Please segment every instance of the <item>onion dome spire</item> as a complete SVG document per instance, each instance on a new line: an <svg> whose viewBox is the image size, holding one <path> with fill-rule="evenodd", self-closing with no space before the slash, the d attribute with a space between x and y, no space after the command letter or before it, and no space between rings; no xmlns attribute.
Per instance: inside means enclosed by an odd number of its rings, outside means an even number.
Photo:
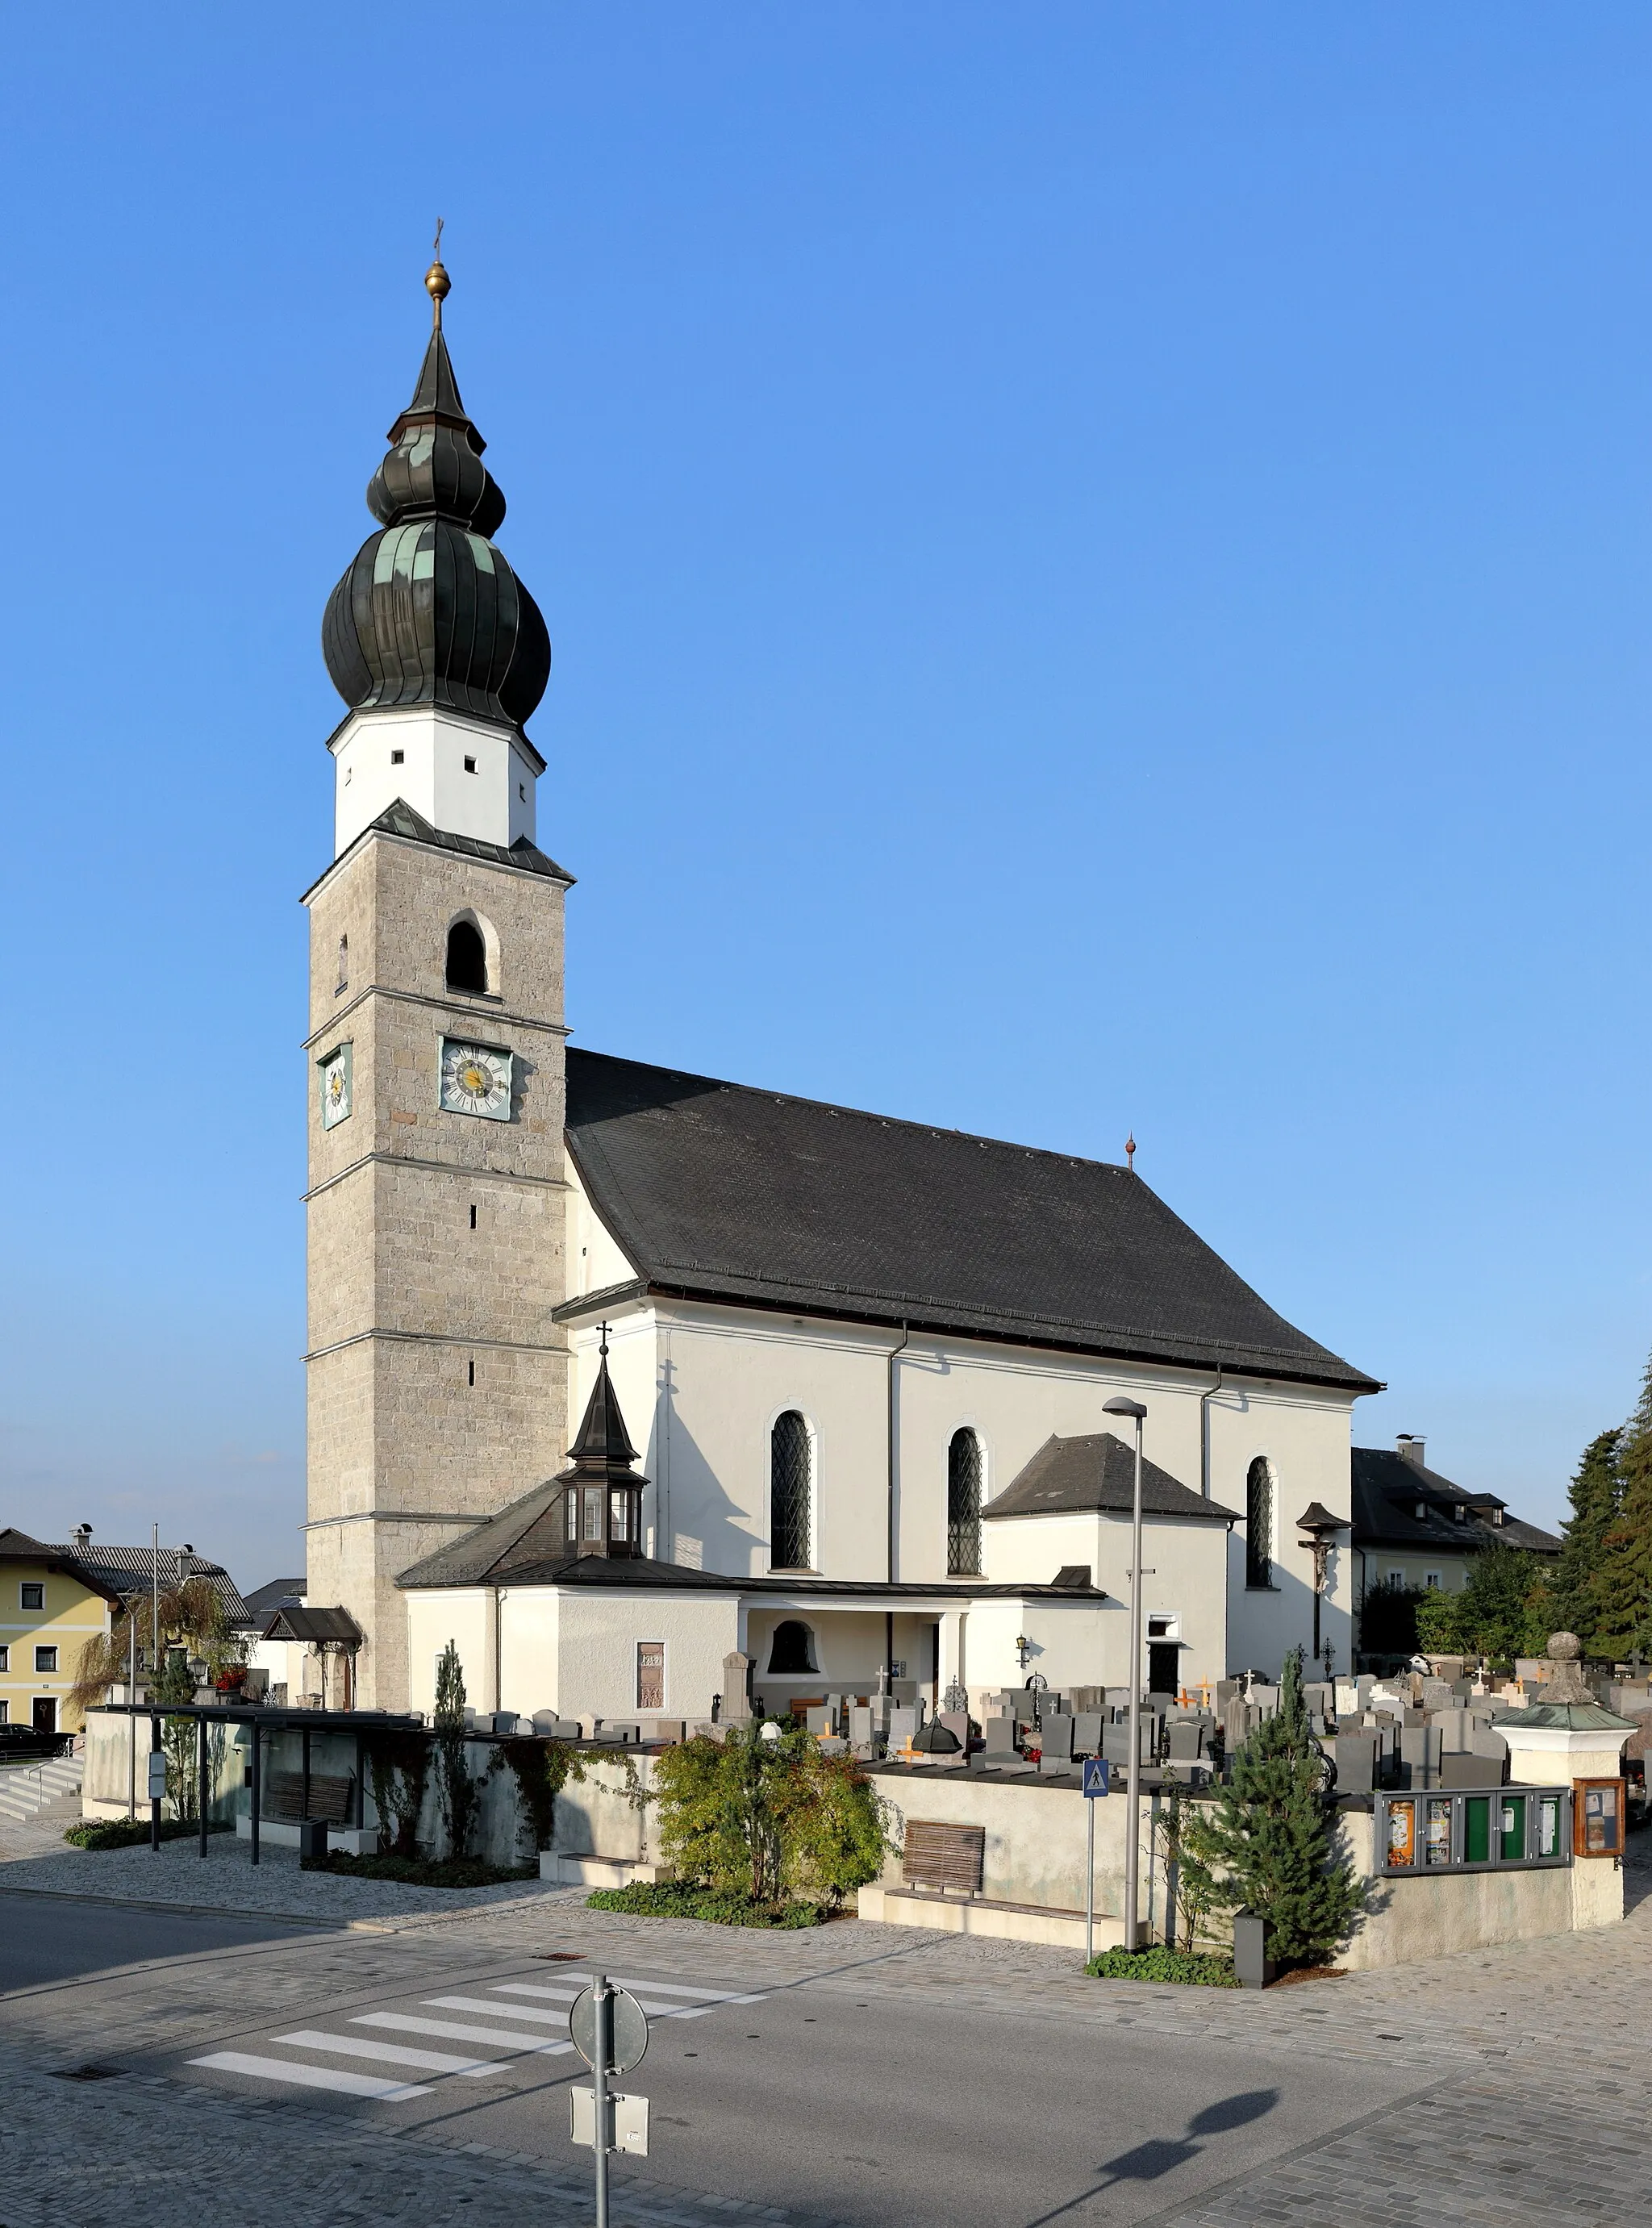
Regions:
<svg viewBox="0 0 1652 2228"><path fill-rule="evenodd" d="M423 282L432 302L432 329L412 400L388 432L389 448L368 486L367 501L381 529L368 537L331 594L323 620L322 646L330 678L347 704L362 711L432 703L520 727L538 705L548 679L551 653L545 623L533 599L490 538L506 515L504 496L481 459L485 443L464 408L442 327L442 306L451 284L439 255Z"/></svg>

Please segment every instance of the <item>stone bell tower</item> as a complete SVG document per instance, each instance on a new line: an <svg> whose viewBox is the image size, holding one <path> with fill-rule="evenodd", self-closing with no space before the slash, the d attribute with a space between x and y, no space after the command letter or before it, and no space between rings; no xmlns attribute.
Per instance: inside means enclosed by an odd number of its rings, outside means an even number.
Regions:
<svg viewBox="0 0 1652 2228"><path fill-rule="evenodd" d="M564 1296L563 905L570 878L535 845L535 785L545 765L524 729L549 679L550 646L539 609L492 540L506 506L461 400L441 324L449 278L439 260L426 276L434 322L413 400L394 422L367 500L380 522L333 592L323 626L327 669L349 710L334 736L336 858L304 897L310 915L307 1588L311 1601L346 1607L363 1629L355 1693L362 1707L407 1706L407 1616L396 1574L558 1469L566 1442L566 1349L551 1313Z"/></svg>

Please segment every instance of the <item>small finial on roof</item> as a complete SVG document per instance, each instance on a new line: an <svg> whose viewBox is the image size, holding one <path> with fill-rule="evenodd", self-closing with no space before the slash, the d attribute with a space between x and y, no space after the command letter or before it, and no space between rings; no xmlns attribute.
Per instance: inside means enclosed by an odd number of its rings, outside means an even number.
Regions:
<svg viewBox="0 0 1652 2228"><path fill-rule="evenodd" d="M1127 1166L1133 1173L1133 1157L1137 1146L1132 1132L1127 1138L1125 1148L1127 1158Z"/></svg>
<svg viewBox="0 0 1652 2228"><path fill-rule="evenodd" d="M433 260L426 275L424 284L432 298L433 306L433 323L436 328L440 328L442 303L451 290L451 281L440 258L440 242L445 220L438 217L433 244Z"/></svg>
<svg viewBox="0 0 1652 2228"><path fill-rule="evenodd" d="M599 1325L599 1355L605 1360L608 1354L608 1324L605 1322Z"/></svg>

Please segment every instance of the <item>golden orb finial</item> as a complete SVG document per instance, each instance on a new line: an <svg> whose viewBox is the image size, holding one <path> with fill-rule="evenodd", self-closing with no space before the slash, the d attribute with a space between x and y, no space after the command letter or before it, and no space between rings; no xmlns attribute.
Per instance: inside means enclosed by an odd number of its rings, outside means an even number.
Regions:
<svg viewBox="0 0 1652 2228"><path fill-rule="evenodd" d="M445 220L438 217L433 247L434 259L425 277L424 284L432 300L434 323L439 327L441 320L441 304L451 291L451 280L440 259L440 242Z"/></svg>

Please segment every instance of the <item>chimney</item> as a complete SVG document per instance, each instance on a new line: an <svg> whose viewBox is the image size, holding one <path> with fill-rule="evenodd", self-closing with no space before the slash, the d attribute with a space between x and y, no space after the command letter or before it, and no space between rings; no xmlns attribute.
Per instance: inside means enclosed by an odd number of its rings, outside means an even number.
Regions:
<svg viewBox="0 0 1652 2228"><path fill-rule="evenodd" d="M1405 1433L1397 1435L1397 1450L1400 1457L1419 1469L1425 1467L1425 1441L1423 1437Z"/></svg>
<svg viewBox="0 0 1652 2228"><path fill-rule="evenodd" d="M83 1522L75 1527L73 1537L74 1550L80 1553L84 1553L89 1546L93 1533L93 1528L89 1524Z"/></svg>

